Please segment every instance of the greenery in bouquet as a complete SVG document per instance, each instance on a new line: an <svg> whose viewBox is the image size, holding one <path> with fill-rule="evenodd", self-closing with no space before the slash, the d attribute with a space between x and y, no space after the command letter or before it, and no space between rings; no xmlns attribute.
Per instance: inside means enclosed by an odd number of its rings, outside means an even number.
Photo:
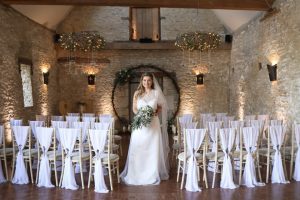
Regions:
<svg viewBox="0 0 300 200"><path fill-rule="evenodd" d="M147 127L151 122L154 115L154 111L152 107L148 106L147 106L139 109L136 115L134 116L132 124L131 123L132 130L138 129L143 127Z"/></svg>

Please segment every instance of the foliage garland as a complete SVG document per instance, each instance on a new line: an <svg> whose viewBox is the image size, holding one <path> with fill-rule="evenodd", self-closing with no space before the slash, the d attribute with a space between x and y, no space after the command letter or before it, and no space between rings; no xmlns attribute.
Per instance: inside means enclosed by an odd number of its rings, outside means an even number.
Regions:
<svg viewBox="0 0 300 200"><path fill-rule="evenodd" d="M178 36L177 36L175 44L175 46L179 47L182 50L186 50L191 51L195 50L204 51L216 49L220 45L221 41L220 39L221 39L220 35L219 35L215 33L206 33L195 31L197 32L191 32L182 34Z"/></svg>
<svg viewBox="0 0 300 200"><path fill-rule="evenodd" d="M165 71L165 70L153 65L149 64L150 65L140 65L132 67L127 68L120 71L116 73L116 78L115 78L113 87L112 91L112 95L111 100L114 112L118 119L122 124L126 124L125 120L123 119L119 116L115 107L114 101L114 97L115 91L118 85L124 85L128 82L129 82L132 77L136 76L136 75L134 71L138 69L145 68L149 68L157 70L161 72L166 76L171 79L172 82L175 87L175 88L179 95L178 96L178 100L177 98L178 103L176 111L174 112L172 117L167 121L170 122L174 122L177 114L179 112L180 102L181 104L180 97L180 89L176 81L175 75L172 73Z"/></svg>

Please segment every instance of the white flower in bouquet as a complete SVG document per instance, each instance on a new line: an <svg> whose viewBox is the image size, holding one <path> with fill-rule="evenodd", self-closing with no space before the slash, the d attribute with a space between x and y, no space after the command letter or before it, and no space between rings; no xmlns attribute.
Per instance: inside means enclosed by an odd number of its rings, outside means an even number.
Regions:
<svg viewBox="0 0 300 200"><path fill-rule="evenodd" d="M142 126L146 127L151 123L152 119L153 115L154 117L154 112L153 108L149 106L145 106L145 107L140 108L135 116L134 116L132 124L132 130L138 129L144 127Z"/></svg>

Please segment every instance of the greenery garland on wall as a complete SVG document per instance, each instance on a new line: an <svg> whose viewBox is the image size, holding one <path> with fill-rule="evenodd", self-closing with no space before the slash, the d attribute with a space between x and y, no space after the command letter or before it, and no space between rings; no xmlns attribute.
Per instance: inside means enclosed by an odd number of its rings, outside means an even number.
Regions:
<svg viewBox="0 0 300 200"><path fill-rule="evenodd" d="M178 94L178 97L177 102L178 102L176 110L173 114L173 116L168 121L168 125L173 124L175 118L179 110L180 104L180 90L178 85L174 74L166 71L156 66L152 65L137 65L139 66L131 67L127 68L120 71L116 73L116 76L114 82L112 93L111 102L112 100L113 109L115 114L122 124L124 124L126 123L118 114L115 107L114 101L114 97L115 91L118 85L122 86L123 85L124 85L131 80L131 78L135 77L135 70L143 68L149 68L157 70L160 72L162 72L164 76L166 76L171 79L172 82Z"/></svg>

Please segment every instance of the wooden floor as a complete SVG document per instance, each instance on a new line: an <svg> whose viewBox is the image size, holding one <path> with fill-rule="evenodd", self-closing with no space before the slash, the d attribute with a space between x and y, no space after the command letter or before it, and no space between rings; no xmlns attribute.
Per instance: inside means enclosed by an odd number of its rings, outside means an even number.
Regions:
<svg viewBox="0 0 300 200"><path fill-rule="evenodd" d="M224 200L231 199L244 200L257 199L262 200L269 199L278 200L282 199L291 200L300 200L300 182L295 182L293 181L289 184L270 184L270 183L263 187L248 188L242 186L239 188L233 190L227 189L219 189L219 183L220 177L217 177L217 187L214 189L211 188L207 189L202 188L202 192L188 192L185 190L180 190L180 184L176 182L176 174L175 163L172 163L170 178L168 181L162 181L160 185L150 186L128 186L122 183L118 184L114 176L114 191L106 194L99 194L94 192L93 187L89 189L79 189L75 191L56 188L49 189L45 188L39 188L35 185L30 184L26 185L14 185L10 183L0 184L0 200L8 200L13 199L24 200L29 199L33 200L37 199L50 200L55 200L62 199L66 200L70 199L74 200L79 199L108 199L121 200L130 199L145 200L164 199L168 200L193 199L203 199ZM127 152L128 144L128 137L124 137L124 152ZM125 155L121 162L121 169L123 169L126 157ZM212 173L209 172L209 187L211 187ZM80 185L80 177L76 175L77 184ZM86 172L85 177L85 185L87 185L87 178L88 174ZM106 177L107 186L109 186L108 178Z"/></svg>

